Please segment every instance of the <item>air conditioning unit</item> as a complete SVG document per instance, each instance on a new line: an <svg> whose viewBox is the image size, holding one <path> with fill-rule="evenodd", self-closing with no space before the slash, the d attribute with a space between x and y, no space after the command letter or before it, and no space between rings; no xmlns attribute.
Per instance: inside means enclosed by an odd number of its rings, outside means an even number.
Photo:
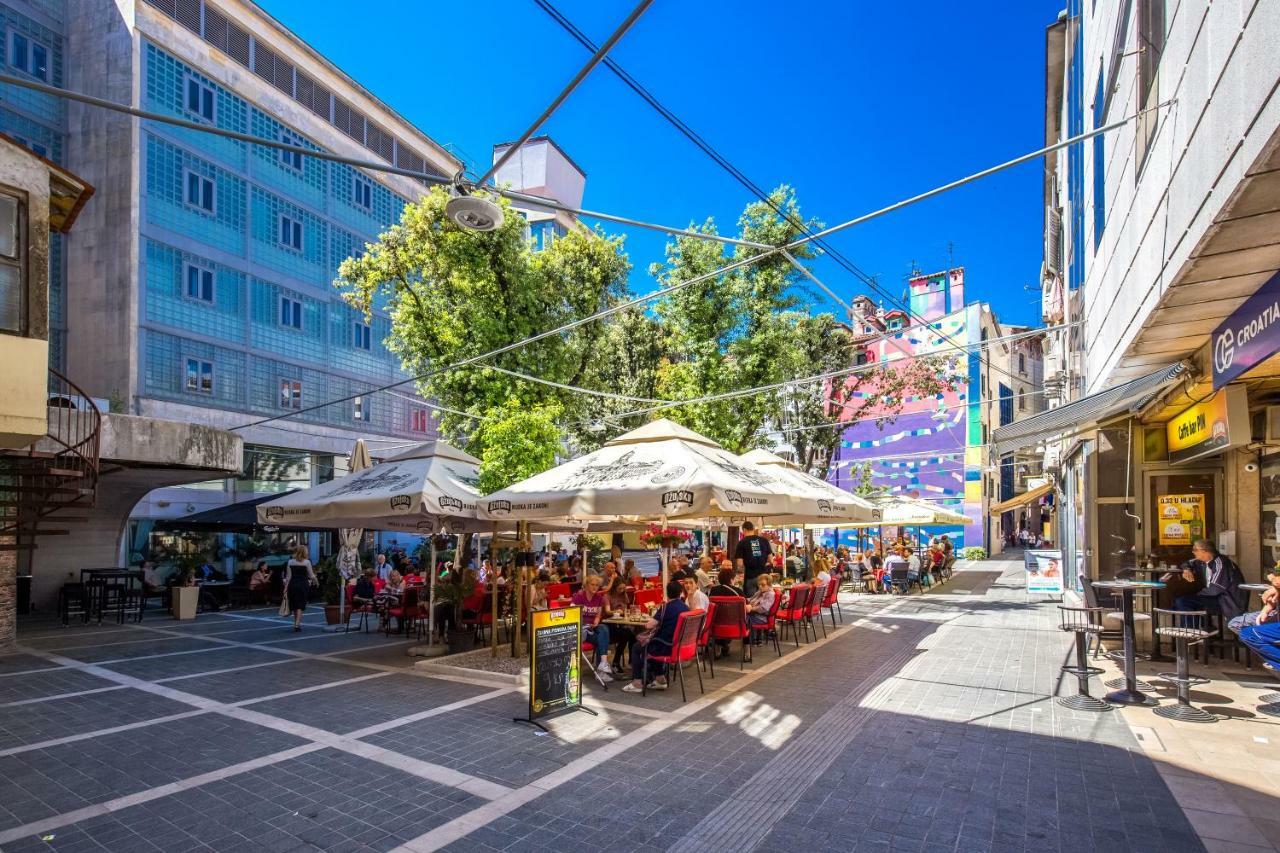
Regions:
<svg viewBox="0 0 1280 853"><path fill-rule="evenodd" d="M1267 444L1273 444L1280 445L1280 405L1273 405L1265 407L1265 427L1264 442Z"/></svg>

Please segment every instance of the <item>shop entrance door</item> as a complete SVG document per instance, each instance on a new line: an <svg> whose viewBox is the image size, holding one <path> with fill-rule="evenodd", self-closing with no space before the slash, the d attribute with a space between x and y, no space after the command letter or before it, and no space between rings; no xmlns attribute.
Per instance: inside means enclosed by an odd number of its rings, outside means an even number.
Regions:
<svg viewBox="0 0 1280 853"><path fill-rule="evenodd" d="M1147 472L1146 479L1147 552L1159 564L1162 560L1171 567L1192 559L1191 542L1202 537L1214 541L1222 528L1220 499L1222 479L1221 470L1168 470Z"/></svg>

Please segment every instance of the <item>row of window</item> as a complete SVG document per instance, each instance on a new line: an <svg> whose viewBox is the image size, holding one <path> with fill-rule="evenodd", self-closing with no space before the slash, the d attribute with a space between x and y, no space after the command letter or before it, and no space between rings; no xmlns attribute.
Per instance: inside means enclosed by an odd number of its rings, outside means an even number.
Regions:
<svg viewBox="0 0 1280 853"><path fill-rule="evenodd" d="M213 361L189 356L185 361L185 372L184 389L190 393L212 396L214 392L215 375ZM299 411L303 406L303 381L293 378L279 378L278 405L280 409ZM430 431L430 413L426 406L411 406L408 415L408 429L412 432L425 434ZM364 396L357 396L352 399L351 416L353 421L367 421L371 419L368 399Z"/></svg>
<svg viewBox="0 0 1280 853"><path fill-rule="evenodd" d="M185 191L184 200L187 205L208 214L217 216L216 184L213 179L205 176L194 170L188 169L185 172ZM304 249L302 221L282 212L278 217L277 242L283 248L301 253ZM363 197L365 205L369 202L371 187L368 181L358 175L353 183L357 197Z"/></svg>
<svg viewBox="0 0 1280 853"><path fill-rule="evenodd" d="M187 263L185 279L186 283L185 294L188 298L212 304L215 298L213 270L191 263ZM304 327L303 303L300 299L283 294L279 298L279 326L301 331ZM372 347L372 338L370 324L357 320L352 323L352 344L354 348L369 351Z"/></svg>
<svg viewBox="0 0 1280 853"><path fill-rule="evenodd" d="M186 77L186 109L197 119L216 125L217 101L214 89L193 74ZM373 184L369 178L358 172L352 176L349 198L352 204L368 212L373 211ZM304 155L300 150L278 149L278 159L281 164L302 175L304 168ZM302 136L286 128L280 128L278 139L281 143L300 148L307 148L307 142Z"/></svg>

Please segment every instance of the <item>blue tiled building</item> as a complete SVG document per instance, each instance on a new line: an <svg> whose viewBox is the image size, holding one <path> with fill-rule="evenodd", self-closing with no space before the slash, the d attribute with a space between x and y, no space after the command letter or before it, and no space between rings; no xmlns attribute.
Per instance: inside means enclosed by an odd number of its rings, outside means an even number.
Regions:
<svg viewBox="0 0 1280 853"><path fill-rule="evenodd" d="M385 312L367 318L345 306L331 284L339 264L374 239L426 185L408 177L357 168L92 108L14 87L0 87L0 130L84 176L98 191L74 235L51 249L51 361L90 393L122 412L233 427L285 413L288 419L245 429L246 471L242 479L154 492L135 509L135 546L153 521L271 491L322 481L340 472L355 437L374 438L374 449L428 439L435 429L432 413L410 384L390 392L366 392L405 377L383 342L391 327ZM4 70L152 111L239 132L434 174L456 174L462 163L247 0L137 0L0 0L0 60ZM316 403L349 396L355 398L307 412Z"/></svg>

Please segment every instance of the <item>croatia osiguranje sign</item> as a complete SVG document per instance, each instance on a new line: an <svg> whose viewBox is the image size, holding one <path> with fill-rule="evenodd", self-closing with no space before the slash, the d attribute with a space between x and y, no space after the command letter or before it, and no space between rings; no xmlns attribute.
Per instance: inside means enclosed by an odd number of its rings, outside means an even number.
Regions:
<svg viewBox="0 0 1280 853"><path fill-rule="evenodd" d="M1280 350L1280 273L1276 273L1252 296L1219 325L1212 334L1213 388L1218 390Z"/></svg>

